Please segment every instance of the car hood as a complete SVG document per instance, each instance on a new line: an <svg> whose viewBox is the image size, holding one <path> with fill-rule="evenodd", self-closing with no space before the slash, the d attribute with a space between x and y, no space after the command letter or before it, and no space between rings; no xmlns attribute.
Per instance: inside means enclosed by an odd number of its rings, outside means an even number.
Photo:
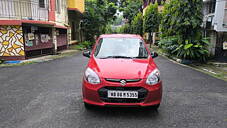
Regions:
<svg viewBox="0 0 227 128"><path fill-rule="evenodd" d="M123 79L141 79L146 78L149 73L153 71L156 67L156 65L153 60L152 58L146 59L97 59L93 58L89 61L91 61L89 67L96 71L101 78Z"/></svg>

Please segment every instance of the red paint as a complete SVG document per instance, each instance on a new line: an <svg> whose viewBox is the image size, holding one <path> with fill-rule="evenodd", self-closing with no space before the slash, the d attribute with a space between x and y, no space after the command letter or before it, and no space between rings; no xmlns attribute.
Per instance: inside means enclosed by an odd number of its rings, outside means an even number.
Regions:
<svg viewBox="0 0 227 128"><path fill-rule="evenodd" d="M21 25L22 23L22 21L20 20L0 20L0 25Z"/></svg>
<svg viewBox="0 0 227 128"><path fill-rule="evenodd" d="M57 1L53 0L50 0L50 6L49 17L49 21L51 21L55 22L55 2Z"/></svg>
<svg viewBox="0 0 227 128"><path fill-rule="evenodd" d="M67 45L67 34L61 34L57 36L57 45L58 47Z"/></svg>
<svg viewBox="0 0 227 128"><path fill-rule="evenodd" d="M83 88L82 86L83 94L83 101L86 103L101 106L111 105L112 106L116 105L121 106L148 106L157 105L161 103L162 93L162 81L160 81L156 84L154 85L150 85L146 84L146 81L149 74L154 71L157 67L151 56L149 51L148 51L150 56L146 59L99 59L94 57L94 52L100 38L108 38L106 37L117 38L121 37L128 38L138 38L142 40L143 40L141 36L135 35L130 35L124 34L120 35L118 34L116 35L112 34L110 35L101 35L97 41L95 45L91 54L91 57L88 63L87 68L89 67L91 69L99 76L101 83L99 84L94 85L87 82L87 80L83 79ZM104 87L137 87L141 87L147 90L148 91L147 95L143 101L139 103L115 103L105 102L101 100L98 92L98 90ZM127 83L125 86L121 86L119 82L110 82L105 80L105 78L118 79L142 79L138 82Z"/></svg>
<svg viewBox="0 0 227 128"><path fill-rule="evenodd" d="M42 24L54 26L56 24L48 21L42 21L28 20L0 20L0 25L22 25L22 23L35 24Z"/></svg>
<svg viewBox="0 0 227 128"><path fill-rule="evenodd" d="M7 60L25 60L25 56L0 56L0 59Z"/></svg>
<svg viewBox="0 0 227 128"><path fill-rule="evenodd" d="M22 23L33 24L38 24L49 25L54 26L56 24L48 21L42 21L28 20L21 20Z"/></svg>
<svg viewBox="0 0 227 128"><path fill-rule="evenodd" d="M53 45L52 41L47 42L49 43L39 43L39 45L35 45L30 47L26 46L25 47L25 51L39 50L42 49L52 48L53 46Z"/></svg>
<svg viewBox="0 0 227 128"><path fill-rule="evenodd" d="M57 25L55 24L54 28L55 26L55 28L68 29L68 27Z"/></svg>

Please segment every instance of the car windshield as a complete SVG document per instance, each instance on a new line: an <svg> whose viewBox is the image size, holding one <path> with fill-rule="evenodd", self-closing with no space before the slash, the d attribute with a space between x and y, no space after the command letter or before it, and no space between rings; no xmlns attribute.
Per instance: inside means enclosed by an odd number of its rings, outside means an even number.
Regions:
<svg viewBox="0 0 227 128"><path fill-rule="evenodd" d="M113 58L125 58L132 59L130 58L144 59L148 58L148 53L146 49L142 40L137 38L101 38L96 48L95 53L95 57L98 58L102 59Z"/></svg>

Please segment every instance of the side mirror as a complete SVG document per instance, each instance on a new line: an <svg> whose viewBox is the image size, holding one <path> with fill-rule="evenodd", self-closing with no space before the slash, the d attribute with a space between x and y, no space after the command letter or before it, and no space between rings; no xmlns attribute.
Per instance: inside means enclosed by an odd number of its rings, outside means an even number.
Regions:
<svg viewBox="0 0 227 128"><path fill-rule="evenodd" d="M84 51L83 52L83 56L90 58L91 52L88 50Z"/></svg>
<svg viewBox="0 0 227 128"><path fill-rule="evenodd" d="M157 56L159 55L155 52L151 52L152 59L153 58L159 57Z"/></svg>

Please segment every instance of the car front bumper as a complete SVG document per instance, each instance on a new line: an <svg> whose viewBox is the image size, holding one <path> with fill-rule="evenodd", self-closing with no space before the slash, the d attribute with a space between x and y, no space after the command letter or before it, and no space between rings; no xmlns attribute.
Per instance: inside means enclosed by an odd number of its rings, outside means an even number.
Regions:
<svg viewBox="0 0 227 128"><path fill-rule="evenodd" d="M161 103L162 95L162 82L160 82L157 84L152 86L145 84L145 80L143 80L137 83L130 83L125 86L123 86L118 83L109 83L107 82L96 85L89 84L86 80L83 80L83 89L82 87L83 95L83 100L85 103L100 106L138 106L143 107L157 105ZM140 92L139 93L139 99L120 99L108 98L106 95L106 91L110 90L114 90L112 89L118 90L122 90L128 91L127 89Z"/></svg>

